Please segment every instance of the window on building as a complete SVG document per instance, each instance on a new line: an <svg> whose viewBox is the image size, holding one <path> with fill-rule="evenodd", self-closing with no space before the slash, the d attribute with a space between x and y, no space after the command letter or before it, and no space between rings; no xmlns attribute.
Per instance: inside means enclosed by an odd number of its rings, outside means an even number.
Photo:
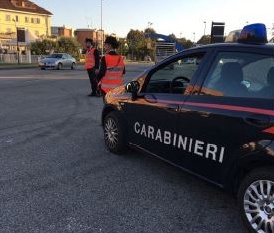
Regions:
<svg viewBox="0 0 274 233"><path fill-rule="evenodd" d="M15 21L18 22L19 22L19 16L16 15L15 17Z"/></svg>
<svg viewBox="0 0 274 233"><path fill-rule="evenodd" d="M29 17L25 17L25 23L29 23L30 21Z"/></svg>
<svg viewBox="0 0 274 233"><path fill-rule="evenodd" d="M38 24L40 24L40 18L31 18L31 23Z"/></svg>
<svg viewBox="0 0 274 233"><path fill-rule="evenodd" d="M6 15L6 21L11 21L11 15Z"/></svg>

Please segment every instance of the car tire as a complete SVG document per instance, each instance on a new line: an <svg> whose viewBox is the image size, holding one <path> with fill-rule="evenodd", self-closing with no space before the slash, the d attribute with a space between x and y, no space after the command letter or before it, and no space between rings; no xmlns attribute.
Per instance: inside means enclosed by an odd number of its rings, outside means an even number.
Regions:
<svg viewBox="0 0 274 233"><path fill-rule="evenodd" d="M116 154L122 154L126 152L126 147L127 149L125 137L126 133L124 125L122 123L122 115L117 112L109 112L104 119L103 123L104 137L105 143L109 151Z"/></svg>
<svg viewBox="0 0 274 233"><path fill-rule="evenodd" d="M59 70L63 69L62 68L62 63L58 63L57 68Z"/></svg>
<svg viewBox="0 0 274 233"><path fill-rule="evenodd" d="M74 70L76 66L77 65L73 62L71 66L71 70Z"/></svg>
<svg viewBox="0 0 274 233"><path fill-rule="evenodd" d="M274 167L264 167L259 169L255 170L247 175L242 181L239 187L238 192L237 200L240 211L241 217L245 225L249 231L255 233L259 232L264 233L274 233Z"/></svg>
<svg viewBox="0 0 274 233"><path fill-rule="evenodd" d="M45 70L45 68L41 68L41 70Z"/></svg>

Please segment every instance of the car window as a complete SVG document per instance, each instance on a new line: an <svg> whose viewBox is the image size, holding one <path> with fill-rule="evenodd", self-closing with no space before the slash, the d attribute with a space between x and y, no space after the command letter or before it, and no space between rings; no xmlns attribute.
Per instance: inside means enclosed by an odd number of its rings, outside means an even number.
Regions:
<svg viewBox="0 0 274 233"><path fill-rule="evenodd" d="M218 55L213 63L202 88L201 93L202 94L221 96L253 98L274 98L274 57L266 55L250 53L221 52Z"/></svg>
<svg viewBox="0 0 274 233"><path fill-rule="evenodd" d="M62 54L50 54L52 55L48 56L48 58L62 58Z"/></svg>
<svg viewBox="0 0 274 233"><path fill-rule="evenodd" d="M150 75L149 80L146 84L143 91L149 93L171 93L184 94L185 89L191 81L195 74L200 64L204 54L198 54L190 56L182 57L176 59L161 66Z"/></svg>
<svg viewBox="0 0 274 233"><path fill-rule="evenodd" d="M46 57L48 58L56 58L56 54L52 54L48 56Z"/></svg>

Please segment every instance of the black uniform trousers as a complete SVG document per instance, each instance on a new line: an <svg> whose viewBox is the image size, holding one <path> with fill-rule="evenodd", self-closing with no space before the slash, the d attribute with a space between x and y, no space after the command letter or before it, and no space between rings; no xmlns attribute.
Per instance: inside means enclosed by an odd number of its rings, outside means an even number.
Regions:
<svg viewBox="0 0 274 233"><path fill-rule="evenodd" d="M95 73L95 68L90 68L92 69L87 69L88 74L90 82L92 93L92 94L96 94L97 88L97 82L98 84L97 79L97 77Z"/></svg>

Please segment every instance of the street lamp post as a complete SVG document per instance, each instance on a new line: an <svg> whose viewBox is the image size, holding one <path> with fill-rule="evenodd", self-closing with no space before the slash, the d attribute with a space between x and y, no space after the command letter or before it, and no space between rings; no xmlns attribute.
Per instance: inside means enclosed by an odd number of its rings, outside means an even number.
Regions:
<svg viewBox="0 0 274 233"><path fill-rule="evenodd" d="M103 39L104 41L103 36L103 0L101 0L101 55L103 55Z"/></svg>
<svg viewBox="0 0 274 233"><path fill-rule="evenodd" d="M202 22L204 23L204 35L205 37L206 25L206 21Z"/></svg>
<svg viewBox="0 0 274 233"><path fill-rule="evenodd" d="M16 24L16 20L14 19L11 20L15 23L16 36L16 40L17 54L17 61L19 65L20 63L19 52L19 48L18 33L18 28Z"/></svg>
<svg viewBox="0 0 274 233"><path fill-rule="evenodd" d="M147 30L148 38L150 37L151 31L151 27L153 23L149 22L148 21L148 26ZM145 35L144 34L144 36L145 36Z"/></svg>
<svg viewBox="0 0 274 233"><path fill-rule="evenodd" d="M16 28L16 33L17 37L16 35L17 39L16 42L17 40L17 54L18 64L20 64L20 60L19 55L20 55L19 51L19 47L18 34L18 28Z"/></svg>
<svg viewBox="0 0 274 233"><path fill-rule="evenodd" d="M153 23L152 22L148 22L148 26L147 31L148 37L150 37L151 31L151 27Z"/></svg>

